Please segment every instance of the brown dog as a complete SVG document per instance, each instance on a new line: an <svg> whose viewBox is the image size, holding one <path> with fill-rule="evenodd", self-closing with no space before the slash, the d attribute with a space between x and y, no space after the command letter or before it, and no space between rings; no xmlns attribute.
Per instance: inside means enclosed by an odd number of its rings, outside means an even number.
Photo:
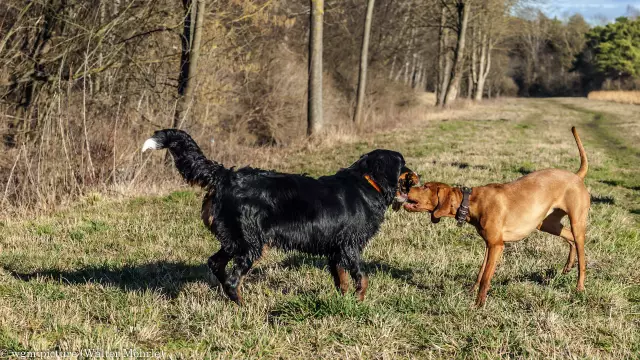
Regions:
<svg viewBox="0 0 640 360"><path fill-rule="evenodd" d="M463 205L463 190L441 183L431 182L411 189L404 207L406 211L417 212L430 211L433 224L439 222L441 217L458 217L459 222L465 221L475 226L478 233L485 240L486 246L485 257L472 291L480 286L475 305L480 306L484 305L496 264L503 251L505 242L512 242L520 240L536 229L564 238L570 245L569 255L563 273L570 271L574 265L577 247L579 271L576 291L584 291L584 286L586 265L584 247L587 217L590 206L590 196L583 182L588 168L587 158L583 146L574 126L572 131L580 153L581 165L576 174L560 169L548 169L534 172L507 184L492 184L474 188ZM570 217L571 229L564 228L560 221L566 214Z"/></svg>

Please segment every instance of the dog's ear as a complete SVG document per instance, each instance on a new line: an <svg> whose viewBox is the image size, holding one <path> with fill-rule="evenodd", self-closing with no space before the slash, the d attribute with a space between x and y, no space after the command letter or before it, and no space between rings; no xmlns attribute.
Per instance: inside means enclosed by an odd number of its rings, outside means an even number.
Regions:
<svg viewBox="0 0 640 360"><path fill-rule="evenodd" d="M437 205L431 215L431 219L433 223L438 223L441 217L451 214L452 201L451 196L451 188L447 186L437 186L436 192L437 200Z"/></svg>

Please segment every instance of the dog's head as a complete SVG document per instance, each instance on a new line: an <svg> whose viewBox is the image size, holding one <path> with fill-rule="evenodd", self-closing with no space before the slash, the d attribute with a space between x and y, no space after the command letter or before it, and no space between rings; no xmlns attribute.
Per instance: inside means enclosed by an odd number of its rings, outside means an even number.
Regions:
<svg viewBox="0 0 640 360"><path fill-rule="evenodd" d="M396 195L393 201L392 205L393 211L398 211L407 200L408 193L413 186L419 185L419 178L418 174L414 172L407 168L404 168L408 171L403 171L400 175L398 182L398 186L396 191Z"/></svg>
<svg viewBox="0 0 640 360"><path fill-rule="evenodd" d="M404 209L411 212L431 212L431 219L433 223L438 223L441 217L456 214L453 205L456 201L455 197L457 196L453 191L452 187L446 184L437 182L429 182L421 186L411 188L407 195L407 200L403 205Z"/></svg>
<svg viewBox="0 0 640 360"><path fill-rule="evenodd" d="M350 170L355 171L362 176L368 176L379 188L385 199L387 205L390 205L393 200L396 196L406 196L406 193L411 186L419 182L417 174L405 166L405 161L402 155L398 152L378 149L366 154L362 155L359 160L349 167Z"/></svg>

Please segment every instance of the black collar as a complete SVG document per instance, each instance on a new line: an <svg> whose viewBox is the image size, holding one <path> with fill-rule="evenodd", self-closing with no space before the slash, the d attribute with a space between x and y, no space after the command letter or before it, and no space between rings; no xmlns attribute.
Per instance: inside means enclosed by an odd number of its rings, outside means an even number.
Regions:
<svg viewBox="0 0 640 360"><path fill-rule="evenodd" d="M463 195L463 198L459 208L458 209L455 217L457 221L458 226L462 226L466 220L466 219L469 214L469 198L473 188L463 187L460 189Z"/></svg>

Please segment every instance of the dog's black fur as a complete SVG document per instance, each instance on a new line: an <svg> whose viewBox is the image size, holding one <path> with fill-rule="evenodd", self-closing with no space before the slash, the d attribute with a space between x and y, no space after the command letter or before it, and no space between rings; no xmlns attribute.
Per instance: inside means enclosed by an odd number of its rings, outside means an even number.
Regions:
<svg viewBox="0 0 640 360"><path fill-rule="evenodd" d="M367 279L360 269L361 252L367 243L377 232L384 218L385 211L392 202L399 188L398 179L400 175L412 171L405 167L404 157L398 151L376 150L364 155L351 166L332 175L315 179L304 175L286 174L246 167L237 170L224 168L221 164L207 159L193 139L184 130L166 129L155 132L150 140L153 149L167 148L173 157L177 168L186 181L203 187L208 191L203 200L202 217L204 222L221 242L221 249L209 258L208 265L231 300L241 303L238 287L242 278L261 255L265 245L278 247L285 250L296 250L329 257L330 269L337 287L344 293L348 286L346 271L349 271L356 284L356 293L362 301L366 291ZM227 273L225 267L232 258L234 267ZM373 184L366 179L365 175L372 179Z"/></svg>

